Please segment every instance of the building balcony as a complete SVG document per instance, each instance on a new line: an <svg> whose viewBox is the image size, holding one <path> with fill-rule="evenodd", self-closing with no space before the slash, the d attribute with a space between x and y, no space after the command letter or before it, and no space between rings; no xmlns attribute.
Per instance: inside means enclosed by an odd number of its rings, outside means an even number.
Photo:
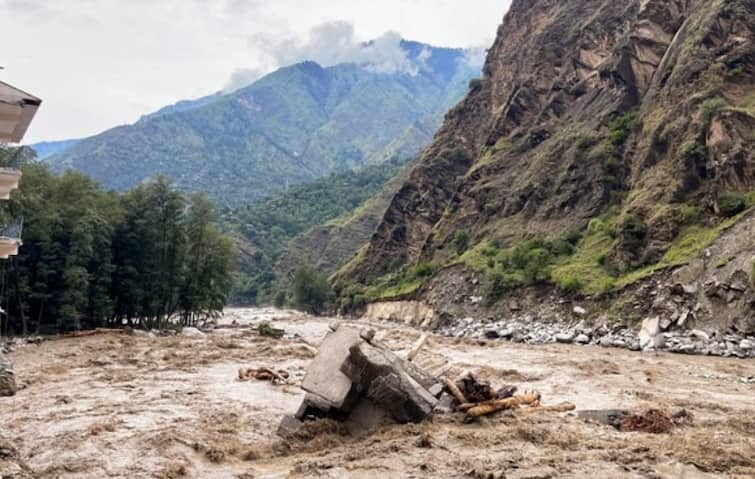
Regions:
<svg viewBox="0 0 755 479"><path fill-rule="evenodd" d="M41 103L40 99L3 82L0 82L0 142L7 143L20 143L28 128Z"/></svg>
<svg viewBox="0 0 755 479"><path fill-rule="evenodd" d="M9 167L0 167L0 200L6 200L10 198L10 193L18 188L22 173L20 169Z"/></svg>
<svg viewBox="0 0 755 479"><path fill-rule="evenodd" d="M19 248L22 244L21 238L23 227L23 218L19 218L11 224L0 230L0 259L7 259L11 256L14 256L18 254Z"/></svg>

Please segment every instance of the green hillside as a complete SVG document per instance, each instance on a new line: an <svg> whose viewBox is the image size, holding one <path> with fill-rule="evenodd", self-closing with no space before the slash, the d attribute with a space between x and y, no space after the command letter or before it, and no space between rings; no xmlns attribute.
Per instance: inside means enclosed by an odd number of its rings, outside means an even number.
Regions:
<svg viewBox="0 0 755 479"><path fill-rule="evenodd" d="M180 189L206 192L225 208L238 207L282 188L367 164L381 162L395 154L412 155L429 142L444 113L465 94L471 77L479 75L479 69L468 64L464 50L441 49L405 42L406 53L419 61L416 74L382 74L363 66L344 64L324 68L315 63L307 62L283 68L236 92L208 97L188 108L168 108L144 117L135 124L114 128L94 137L84 139L62 152L47 159L55 170L75 169L90 176L112 190L125 190L157 175L171 177ZM427 47L431 53L427 60Z"/></svg>

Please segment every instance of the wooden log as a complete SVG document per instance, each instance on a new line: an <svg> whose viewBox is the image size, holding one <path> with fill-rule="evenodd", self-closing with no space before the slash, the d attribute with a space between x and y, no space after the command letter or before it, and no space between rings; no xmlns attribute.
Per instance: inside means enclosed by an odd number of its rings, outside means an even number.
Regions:
<svg viewBox="0 0 755 479"><path fill-rule="evenodd" d="M540 398L540 394L536 392L529 393L501 400L496 400L478 404L466 411L469 417L478 417L488 415L499 411L516 408L522 405L530 405L539 402Z"/></svg>
<svg viewBox="0 0 755 479"><path fill-rule="evenodd" d="M453 381L447 378L444 378L444 383L448 388L452 394L460 404L465 404L468 402L463 394L456 385Z"/></svg>
<svg viewBox="0 0 755 479"><path fill-rule="evenodd" d="M422 349L428 338L428 334L423 334L419 339L414 345L406 357L407 361L412 361Z"/></svg>
<svg viewBox="0 0 755 479"><path fill-rule="evenodd" d="M556 405L540 406L524 408L523 407L520 411L524 413L554 412L566 412L575 410L576 406L572 403L564 402Z"/></svg>

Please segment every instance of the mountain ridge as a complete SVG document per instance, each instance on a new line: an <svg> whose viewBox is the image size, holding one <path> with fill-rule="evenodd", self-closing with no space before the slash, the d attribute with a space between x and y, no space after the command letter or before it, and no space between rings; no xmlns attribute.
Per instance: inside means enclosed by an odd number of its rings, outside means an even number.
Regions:
<svg viewBox="0 0 755 479"><path fill-rule="evenodd" d="M81 141L62 152L47 159L56 171L74 169L84 172L112 189L122 190L160 173L172 177L180 188L206 191L225 207L239 206L281 188L368 163L384 161L398 154L411 156L427 143L446 110L466 92L469 81L480 71L467 63L467 51L459 49L440 49L412 42L403 42L409 56L418 62L416 73L378 73L360 65L346 64L323 67L313 62L304 62L279 69L248 86L223 95L215 95L172 105L145 116L133 125L120 126Z"/></svg>

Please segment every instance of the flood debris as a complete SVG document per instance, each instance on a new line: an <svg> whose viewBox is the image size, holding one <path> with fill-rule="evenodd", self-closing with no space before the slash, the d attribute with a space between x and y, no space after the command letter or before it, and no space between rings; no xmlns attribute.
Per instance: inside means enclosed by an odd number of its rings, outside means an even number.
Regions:
<svg viewBox="0 0 755 479"><path fill-rule="evenodd" d="M419 423L430 415L438 401L431 389L439 395L444 391L435 377L374 341L374 331L369 329L362 330L346 327L337 327L324 339L303 380L302 387L307 393L297 413L283 418L277 434L285 437L294 434L307 420L328 418L348 423L353 430L367 430L387 420L400 423Z"/></svg>
<svg viewBox="0 0 755 479"><path fill-rule="evenodd" d="M275 384L283 385L288 384L288 379L290 376L288 372L284 370L279 370L277 371L271 368L265 367L259 368L245 368L239 369L238 376L239 381L259 380L260 381L269 381Z"/></svg>
<svg viewBox="0 0 755 479"><path fill-rule="evenodd" d="M272 326L268 321L264 321L258 324L256 329L257 333L261 336L267 337L275 339L280 339L284 336L285 332L283 329L276 328Z"/></svg>
<svg viewBox="0 0 755 479"><path fill-rule="evenodd" d="M429 373L410 361L427 341L427 337L421 336L406 357L401 357L375 341L374 330L360 330L348 327L333 327L331 333L324 339L303 380L302 387L307 393L297 413L284 418L277 433L285 437L294 435L308 420L327 419L345 422L350 430L365 431L386 421L401 423L420 423L432 414L462 412L468 420L505 410L520 409L532 412L564 412L574 410L575 406L570 403L542 405L540 393L532 390L516 396L518 388L510 384L497 389L468 372L455 381L447 377L439 378Z"/></svg>
<svg viewBox="0 0 755 479"><path fill-rule="evenodd" d="M694 415L685 409L680 409L672 412L662 409L651 408L644 411L635 413L624 410L611 409L603 410L587 410L578 412L577 416L585 421L614 427L614 428L623 432L641 432L655 434L667 433L676 427L693 425Z"/></svg>

